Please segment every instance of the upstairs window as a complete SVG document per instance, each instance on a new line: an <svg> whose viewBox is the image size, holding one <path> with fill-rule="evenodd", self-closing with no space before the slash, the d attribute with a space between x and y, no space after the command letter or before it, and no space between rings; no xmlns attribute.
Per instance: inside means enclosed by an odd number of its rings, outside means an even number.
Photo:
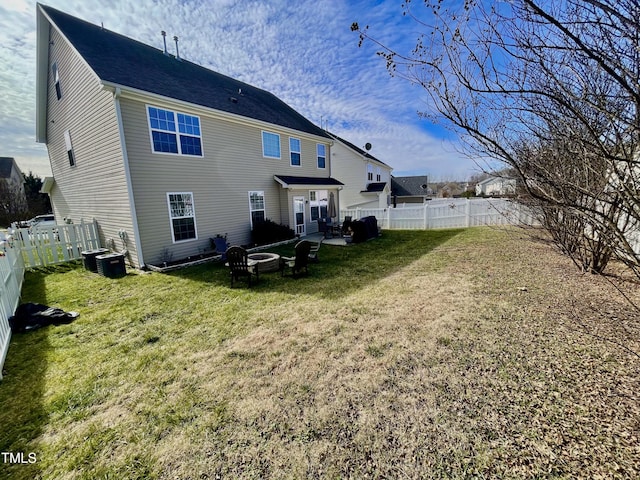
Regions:
<svg viewBox="0 0 640 480"><path fill-rule="evenodd" d="M263 131L262 134L263 156L269 158L281 159L280 140L280 135L274 133Z"/></svg>
<svg viewBox="0 0 640 480"><path fill-rule="evenodd" d="M180 242L197 238L196 232L195 213L193 199L193 194L189 192L181 192L179 193L168 193L167 198L171 225L170 223L174 243Z"/></svg>
<svg viewBox="0 0 640 480"><path fill-rule="evenodd" d="M326 146L323 144L317 144L317 168L322 169L326 168Z"/></svg>
<svg viewBox="0 0 640 480"><path fill-rule="evenodd" d="M381 182L381 168L379 167L377 167L376 172L376 182Z"/></svg>
<svg viewBox="0 0 640 480"><path fill-rule="evenodd" d="M301 166L301 143L300 139L290 137L289 141L291 165L294 166Z"/></svg>
<svg viewBox="0 0 640 480"><path fill-rule="evenodd" d="M367 181L373 181L373 166L370 164L368 164L367 167Z"/></svg>
<svg viewBox="0 0 640 480"><path fill-rule="evenodd" d="M250 209L251 227L253 228L258 224L264 222L266 218L265 211L265 204L264 191L249 191L249 203Z"/></svg>
<svg viewBox="0 0 640 480"><path fill-rule="evenodd" d="M61 90L59 73L57 65L55 62L52 66L52 72L57 99L59 100L62 98L62 94Z"/></svg>
<svg viewBox="0 0 640 480"><path fill-rule="evenodd" d="M152 150L156 153L169 153L181 155L202 156L202 141L199 117L150 106L147 109L152 145Z"/></svg>
<svg viewBox="0 0 640 480"><path fill-rule="evenodd" d="M65 144L67 152L69 163L71 167L75 166L75 158L72 144L69 130L66 130L64 133Z"/></svg>

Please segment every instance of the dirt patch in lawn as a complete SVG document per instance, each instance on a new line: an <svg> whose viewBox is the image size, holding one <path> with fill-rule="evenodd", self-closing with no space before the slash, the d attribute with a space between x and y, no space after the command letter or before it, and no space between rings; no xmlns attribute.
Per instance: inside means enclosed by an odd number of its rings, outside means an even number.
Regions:
<svg viewBox="0 0 640 480"><path fill-rule="evenodd" d="M292 303L273 313L283 321L257 328L192 363L191 376L210 375L211 382L200 386L202 396L225 406L223 422L218 414L199 417L207 436L196 443L186 433L180 442L167 442L163 450L165 478L183 474L252 478L426 478L483 476L487 477L634 478L640 475L639 341L638 314L613 286L623 288L631 300L639 302L637 285L620 277L606 278L580 274L552 247L520 233L491 231L481 241L460 239L443 245L365 290L330 303L301 298L299 309Z"/></svg>

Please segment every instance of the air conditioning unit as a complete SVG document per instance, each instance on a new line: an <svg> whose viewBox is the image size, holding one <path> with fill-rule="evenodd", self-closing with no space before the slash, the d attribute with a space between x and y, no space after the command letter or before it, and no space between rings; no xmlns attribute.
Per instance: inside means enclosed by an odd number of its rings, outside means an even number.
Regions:
<svg viewBox="0 0 640 480"><path fill-rule="evenodd" d="M126 268L123 254L115 253L111 254L101 255L96 256L97 271L99 274L109 278L118 278L126 275Z"/></svg>
<svg viewBox="0 0 640 480"><path fill-rule="evenodd" d="M96 256L108 254L109 250L100 248L102 249L89 250L81 252L83 260L83 264L85 269L93 272L97 272L97 267L96 260Z"/></svg>

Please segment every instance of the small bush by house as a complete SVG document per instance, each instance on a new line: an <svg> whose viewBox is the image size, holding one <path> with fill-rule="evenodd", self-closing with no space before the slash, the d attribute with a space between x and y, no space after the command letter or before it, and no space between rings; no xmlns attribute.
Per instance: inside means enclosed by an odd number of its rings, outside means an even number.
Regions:
<svg viewBox="0 0 640 480"><path fill-rule="evenodd" d="M267 219L255 225L251 233L252 241L255 245L266 245L291 239L295 237L295 232L287 226L275 223L271 220Z"/></svg>

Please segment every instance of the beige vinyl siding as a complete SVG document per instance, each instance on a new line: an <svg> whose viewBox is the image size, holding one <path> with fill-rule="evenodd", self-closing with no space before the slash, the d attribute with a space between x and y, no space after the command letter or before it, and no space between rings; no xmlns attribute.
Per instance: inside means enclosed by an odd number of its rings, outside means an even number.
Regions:
<svg viewBox="0 0 640 480"><path fill-rule="evenodd" d="M210 237L227 234L229 244L245 244L250 242L250 228L249 191L264 191L266 217L274 221L289 224L288 205L284 205L282 188L273 178L274 174L290 175L319 176L315 161L316 139L300 135L302 152L302 167L290 166L288 138L291 133L275 128L271 129L217 118L200 109L191 109L182 105L154 101L146 102L122 96L121 109L141 241L146 263L157 263L167 251L176 259L210 249ZM153 153L151 143L147 114L147 105L198 116L201 124L203 157ZM178 243L173 243L166 197L167 192L189 192L193 194L197 228L197 239ZM280 134L281 142L281 159L264 158L262 154L262 130Z"/></svg>
<svg viewBox="0 0 640 480"><path fill-rule="evenodd" d="M102 245L120 250L127 248L130 253L129 259L137 266L137 255L128 192L113 95L102 88L94 74L59 34L52 27L49 60L47 111L47 144L55 185L51 192L57 221L67 220L74 222L97 220ZM70 166L65 144L64 133L67 129L70 133L75 159L75 166ZM62 96L61 100L57 100L51 66L55 62L58 67ZM127 241L124 245L117 233L122 230L127 231Z"/></svg>
<svg viewBox="0 0 640 480"><path fill-rule="evenodd" d="M378 202L377 196L367 195L362 195L360 192L365 189L368 183L377 183L376 176L377 168L380 167L381 171L381 182L390 182L390 168L376 162L363 158L360 154L345 146L341 142L336 141L332 148L331 157L331 163L332 173L334 177L344 183L344 187L340 193L340 208L347 208L352 205L356 205L365 202ZM369 163L373 166L373 179L371 182L367 180L367 167Z"/></svg>

